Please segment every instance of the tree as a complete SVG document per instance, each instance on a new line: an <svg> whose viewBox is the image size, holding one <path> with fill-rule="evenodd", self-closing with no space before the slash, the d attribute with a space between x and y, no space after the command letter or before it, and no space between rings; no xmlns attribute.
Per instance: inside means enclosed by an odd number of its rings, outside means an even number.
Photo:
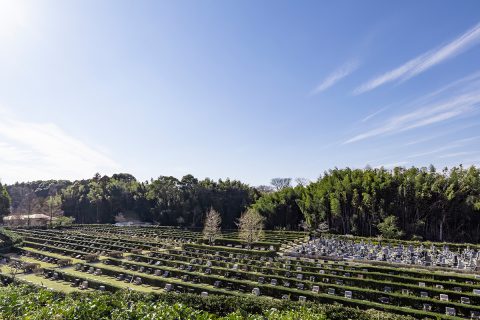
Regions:
<svg viewBox="0 0 480 320"><path fill-rule="evenodd" d="M5 186L0 183L0 218L4 216L9 214L11 199L9 195Z"/></svg>
<svg viewBox="0 0 480 320"><path fill-rule="evenodd" d="M300 200L303 187L299 186L294 188L289 187L273 193L263 194L252 206L252 208L259 212L265 219L265 227L268 229L272 229L281 227L287 230L298 229L301 222L304 217L299 206L299 200Z"/></svg>
<svg viewBox="0 0 480 320"><path fill-rule="evenodd" d="M62 204L60 195L56 194L47 197L44 203L43 210L45 212L49 215L50 219L49 223L51 228L52 224L53 218L59 216L63 214L63 210L61 208L61 204Z"/></svg>
<svg viewBox="0 0 480 320"><path fill-rule="evenodd" d="M292 178L274 178L272 179L271 180L271 184L277 191L290 187Z"/></svg>
<svg viewBox="0 0 480 320"><path fill-rule="evenodd" d="M316 230L314 231L319 234L328 233L329 229L328 223L324 222L320 222Z"/></svg>
<svg viewBox="0 0 480 320"><path fill-rule="evenodd" d="M105 185L106 185L105 180L107 179L102 178L98 172L94 177L89 184L90 191L87 196L91 204L95 206L96 212L96 224L101 223L102 220L100 215L102 206L104 200L106 200L107 195Z"/></svg>
<svg viewBox="0 0 480 320"><path fill-rule="evenodd" d="M398 226L397 225L398 221L397 217L391 215L387 217L386 217L383 222L379 223L377 226L381 233L381 234L384 238L391 239L398 239L402 237L403 235L403 231L399 230Z"/></svg>
<svg viewBox="0 0 480 320"><path fill-rule="evenodd" d="M22 197L20 203L16 209L15 213L25 215L27 216L27 226L30 227L30 218L32 214L39 213L42 207L40 200L35 193L35 192L27 187L22 189Z"/></svg>
<svg viewBox="0 0 480 320"><path fill-rule="evenodd" d="M68 226L72 225L75 220L73 217L65 216L60 216L54 221L53 226Z"/></svg>
<svg viewBox="0 0 480 320"><path fill-rule="evenodd" d="M250 246L254 243L260 240L263 234L264 218L259 214L257 210L250 208L242 214L237 223L239 231L239 237L243 240Z"/></svg>
<svg viewBox="0 0 480 320"><path fill-rule="evenodd" d="M254 188L261 194L266 194L274 192L274 188L271 186L265 185L261 185Z"/></svg>
<svg viewBox="0 0 480 320"><path fill-rule="evenodd" d="M298 178L295 178L295 182L297 185L298 186L306 187L310 182L308 179L300 177L296 177Z"/></svg>
<svg viewBox="0 0 480 320"><path fill-rule="evenodd" d="M214 244L215 240L219 238L221 234L221 223L222 221L220 213L212 208L210 208L206 215L203 232L203 238L208 241L210 245Z"/></svg>

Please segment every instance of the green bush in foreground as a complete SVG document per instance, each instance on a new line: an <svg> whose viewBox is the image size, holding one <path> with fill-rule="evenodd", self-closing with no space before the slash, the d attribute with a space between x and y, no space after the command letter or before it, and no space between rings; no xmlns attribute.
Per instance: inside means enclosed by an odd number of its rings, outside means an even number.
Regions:
<svg viewBox="0 0 480 320"><path fill-rule="evenodd" d="M96 292L88 293L64 294L25 285L11 285L6 287L0 287L0 319L47 319L51 320L64 319L86 320L97 319L152 319L175 320L238 320L242 319L249 320L345 320L349 319L370 320L384 319L389 320L410 320L414 318L384 313L372 310L365 311L334 305L301 304L285 301L279 301L263 298L236 298L216 296L204 297L186 294L164 294L156 295L125 291L121 291L112 294Z"/></svg>

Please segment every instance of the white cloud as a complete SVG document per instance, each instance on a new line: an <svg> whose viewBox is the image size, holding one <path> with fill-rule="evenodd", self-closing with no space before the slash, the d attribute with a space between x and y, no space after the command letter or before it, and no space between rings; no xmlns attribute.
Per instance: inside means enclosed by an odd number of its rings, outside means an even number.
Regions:
<svg viewBox="0 0 480 320"><path fill-rule="evenodd" d="M449 158L463 156L470 155L478 153L479 152L473 152L463 151L461 152L457 152L445 154L439 156L439 158Z"/></svg>
<svg viewBox="0 0 480 320"><path fill-rule="evenodd" d="M398 80L400 81L404 81L413 77L442 62L459 54L480 41L480 24L477 25L449 43L439 48L431 50L382 75L377 77L358 87L354 90L354 94L360 94L374 89L386 83Z"/></svg>
<svg viewBox="0 0 480 320"><path fill-rule="evenodd" d="M358 68L359 64L358 61L354 60L346 63L332 73L319 84L315 89L311 91L310 95L314 95L322 92L326 90L331 87L339 81L349 75Z"/></svg>
<svg viewBox="0 0 480 320"><path fill-rule="evenodd" d="M109 174L121 167L105 153L90 146L70 135L53 123L36 123L17 120L8 113L0 111L0 178L6 182L23 181L41 179L72 179L87 178L98 172Z"/></svg>
<svg viewBox="0 0 480 320"><path fill-rule="evenodd" d="M411 155L406 158L410 159L415 158L428 156L443 152L449 150L454 149L465 146L465 145L474 140L478 139L480 137L469 137L471 138L467 138L454 141L448 144L438 148L428 151ZM461 155L458 153L456 153L456 155Z"/></svg>
<svg viewBox="0 0 480 320"><path fill-rule="evenodd" d="M21 31L27 27L31 18L31 9L26 1L16 0L12 1L8 0L0 0L0 39L5 40L8 38L14 38Z"/></svg>
<svg viewBox="0 0 480 320"><path fill-rule="evenodd" d="M386 107L384 107L368 115L361 120L361 122L366 122L371 119L373 118L384 111L389 108L388 106Z"/></svg>
<svg viewBox="0 0 480 320"><path fill-rule="evenodd" d="M450 85L418 99L407 105L416 107L415 110L399 115L392 117L379 126L359 134L345 141L344 144L352 143L370 138L393 134L415 129L456 118L464 115L473 112L480 103L480 84L477 80L479 74L475 72L474 77L471 76L454 82ZM471 82L465 83L467 79Z"/></svg>

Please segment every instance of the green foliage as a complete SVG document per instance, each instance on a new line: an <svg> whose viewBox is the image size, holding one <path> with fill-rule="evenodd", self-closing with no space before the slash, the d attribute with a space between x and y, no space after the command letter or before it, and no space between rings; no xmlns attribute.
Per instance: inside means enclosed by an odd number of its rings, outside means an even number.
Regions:
<svg viewBox="0 0 480 320"><path fill-rule="evenodd" d="M301 196L303 188L299 186L294 188L290 187L281 188L276 192L263 194L253 205L252 207L265 217L265 226L267 229L282 228L289 230L296 230L303 219L302 211L297 202Z"/></svg>
<svg viewBox="0 0 480 320"><path fill-rule="evenodd" d="M397 227L398 219L398 218L394 216L387 216L382 222L377 225L378 228L382 236L383 237L389 239L400 239L403 235L403 231L399 230L398 225Z"/></svg>
<svg viewBox="0 0 480 320"><path fill-rule="evenodd" d="M65 216L58 216L53 222L53 227L61 227L73 225L74 219L73 217Z"/></svg>
<svg viewBox="0 0 480 320"><path fill-rule="evenodd" d="M0 215L8 213L10 204L14 210L19 207L25 195L33 192L40 200L58 192L61 197L61 207L65 215L75 218L75 223L113 223L120 213L143 221L182 227L202 228L205 212L211 208L221 213L222 229L234 229L236 221L245 210L250 207L258 211L265 219L265 229L299 230L301 225L310 231L322 226L331 233L373 237L382 234L381 227L392 223L387 219L390 215L395 217L398 232L394 232L393 237L455 242L480 242L480 171L474 167L464 168L460 166L438 172L433 168L396 168L390 171L383 168L375 169L334 169L324 173L317 181L304 186L290 187L288 179L274 179L277 187L277 192L259 191L237 180L199 180L189 174L180 179L168 175L142 183L129 174L116 174L110 177L97 175L91 179L72 182L51 180L16 184L7 186L8 195L0 184Z"/></svg>
<svg viewBox="0 0 480 320"><path fill-rule="evenodd" d="M114 217L121 213L136 216L138 220L158 223L164 225L174 225L199 228L203 226L204 220L204 213L211 208L219 212L222 218L222 228L235 228L234 222L245 208L254 202L256 195L255 190L247 185L235 180L221 180L217 182L207 179L200 181L190 175L185 176L180 180L173 177L162 176L149 182L138 182L133 176L125 174L118 174L111 177L95 175L94 179L77 181L62 191L62 207L66 215L74 217L77 223L114 223Z"/></svg>
<svg viewBox="0 0 480 320"><path fill-rule="evenodd" d="M11 199L9 195L5 186L0 183L0 219L4 216L8 215L10 209Z"/></svg>
<svg viewBox="0 0 480 320"><path fill-rule="evenodd" d="M6 246L15 245L19 245L22 241L23 240L22 237L2 227L0 227L0 240L4 243L2 244L5 248Z"/></svg>
<svg viewBox="0 0 480 320"><path fill-rule="evenodd" d="M474 167L466 169L461 166L437 173L434 168L396 168L391 171L383 169L336 169L328 171L317 181L302 189L296 200L305 217L305 221L314 229L322 222L328 223L329 229L334 233L373 237L381 234L379 227L385 225L385 219L390 215L395 217L398 230L403 232L402 236L408 239L413 238L440 241L464 241L476 243L480 241L480 175L480 171ZM394 237L399 237L401 232L394 232ZM261 197L258 202L263 202Z"/></svg>
<svg viewBox="0 0 480 320"><path fill-rule="evenodd" d="M0 318L5 319L74 319L78 320L103 319L130 319L199 320L295 320L345 320L349 319L372 320L377 319L400 320L409 320L413 318L370 310L366 311L335 305L323 305L308 303L304 305L287 301L274 300L263 298L246 298L215 296L203 297L187 294L161 294L157 295L136 293L131 291L119 291L113 294L96 292L66 295L43 289L38 289L24 285L0 287Z"/></svg>

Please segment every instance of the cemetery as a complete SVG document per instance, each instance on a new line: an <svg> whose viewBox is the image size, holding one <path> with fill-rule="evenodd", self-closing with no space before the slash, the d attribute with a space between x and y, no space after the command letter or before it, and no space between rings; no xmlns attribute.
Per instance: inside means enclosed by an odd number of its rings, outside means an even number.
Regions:
<svg viewBox="0 0 480 320"><path fill-rule="evenodd" d="M246 244L239 236L237 231L227 231L213 244L206 243L199 231L159 226L123 227L108 225L76 225L66 228L50 229L32 228L11 230L24 239L15 252L2 255L2 282L19 281L64 292L119 291L123 289L154 293L193 294L203 297L215 296L250 297L254 296L300 303L315 302L348 306L363 309L375 309L420 318L479 319L480 309L479 248L473 245L434 244L427 246L414 242L396 243L371 241L359 238L347 239L335 236L312 238L305 232L281 231L265 231L261 239L253 244Z"/></svg>

